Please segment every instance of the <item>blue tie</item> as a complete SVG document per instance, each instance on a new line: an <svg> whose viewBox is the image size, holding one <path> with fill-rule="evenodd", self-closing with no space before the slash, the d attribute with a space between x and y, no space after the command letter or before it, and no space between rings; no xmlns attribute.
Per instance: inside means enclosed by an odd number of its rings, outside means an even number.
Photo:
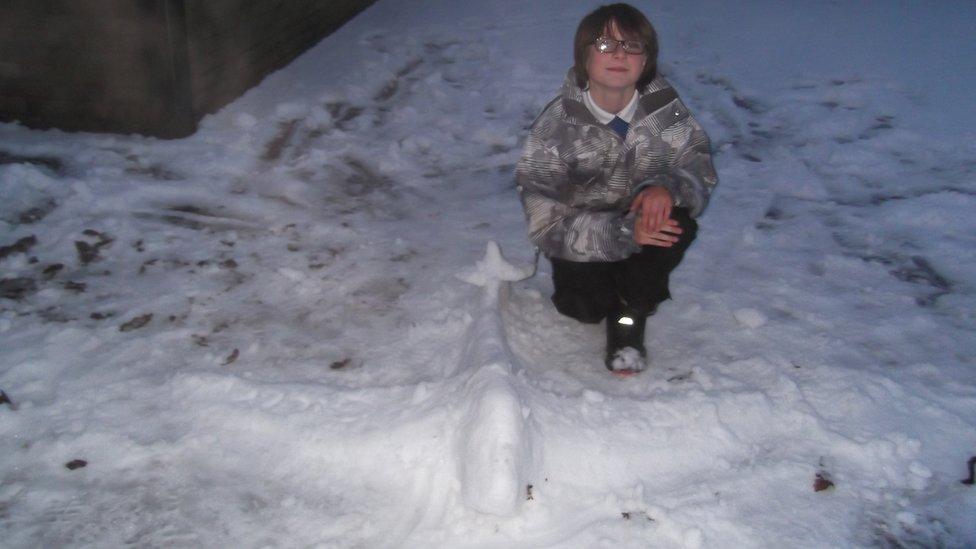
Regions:
<svg viewBox="0 0 976 549"><path fill-rule="evenodd" d="M629 123L620 118L615 116L607 125L621 137L621 139L625 139L629 128Z"/></svg>

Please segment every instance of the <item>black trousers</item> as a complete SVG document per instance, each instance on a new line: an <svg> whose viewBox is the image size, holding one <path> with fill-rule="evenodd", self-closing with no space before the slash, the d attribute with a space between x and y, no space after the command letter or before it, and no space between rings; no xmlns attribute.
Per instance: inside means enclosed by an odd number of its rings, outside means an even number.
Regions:
<svg viewBox="0 0 976 549"><path fill-rule="evenodd" d="M677 221L683 231L678 241L669 248L653 246L643 246L640 252L620 261L612 262L577 262L551 258L554 291L552 302L560 313L585 323L597 323L607 317L625 310L634 315L646 316L654 312L660 302L670 298L669 275L680 262L685 252L696 236L698 227L685 208L673 208L671 218Z"/></svg>

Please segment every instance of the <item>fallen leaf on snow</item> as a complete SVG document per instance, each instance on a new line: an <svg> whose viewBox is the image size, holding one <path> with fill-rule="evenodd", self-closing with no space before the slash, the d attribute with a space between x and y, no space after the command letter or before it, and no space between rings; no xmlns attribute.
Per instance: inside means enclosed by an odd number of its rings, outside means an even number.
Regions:
<svg viewBox="0 0 976 549"><path fill-rule="evenodd" d="M236 347L225 360L222 365L228 365L236 361L239 356L239 351Z"/></svg>
<svg viewBox="0 0 976 549"><path fill-rule="evenodd" d="M75 459L66 463L64 466L70 470L74 470L85 467L87 465L87 461L80 459Z"/></svg>
<svg viewBox="0 0 976 549"><path fill-rule="evenodd" d="M153 317L152 312L132 319L122 324L119 329L120 332L126 332L138 329L143 327L149 323Z"/></svg>
<svg viewBox="0 0 976 549"><path fill-rule="evenodd" d="M827 490L834 487L834 484L825 471L820 471L816 473L815 478L813 484L813 488L815 492Z"/></svg>

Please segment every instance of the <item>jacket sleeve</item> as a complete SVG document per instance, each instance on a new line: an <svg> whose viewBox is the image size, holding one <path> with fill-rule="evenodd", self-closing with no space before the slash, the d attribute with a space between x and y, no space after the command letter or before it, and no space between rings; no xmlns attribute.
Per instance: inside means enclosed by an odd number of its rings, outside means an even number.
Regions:
<svg viewBox="0 0 976 549"><path fill-rule="evenodd" d="M717 175L713 166L709 138L695 118L691 115L681 101L677 99L665 108L669 109L666 115L673 116L674 121L662 130L661 138L672 148L671 160L665 171L635 185L634 195L649 186L662 186L670 192L675 206L687 208L693 218L699 216L707 205L712 192L718 182Z"/></svg>
<svg viewBox="0 0 976 549"><path fill-rule="evenodd" d="M570 205L568 198L572 192L567 166L553 147L548 146L538 123L529 136L522 156L516 168L516 182L528 222L529 239L547 256L574 261L615 261L623 259L640 249L633 237L634 215L621 211L596 211Z"/></svg>

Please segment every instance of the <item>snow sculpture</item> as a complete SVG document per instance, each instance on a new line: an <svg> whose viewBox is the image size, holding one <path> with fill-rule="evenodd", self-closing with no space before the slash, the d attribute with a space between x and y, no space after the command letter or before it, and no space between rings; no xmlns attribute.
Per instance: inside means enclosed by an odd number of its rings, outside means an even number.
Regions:
<svg viewBox="0 0 976 549"><path fill-rule="evenodd" d="M476 315L467 335L467 344L462 359L462 367L472 372L463 392L466 411L458 433L461 487L463 499L468 506L480 512L503 516L512 515L517 511L532 472L533 454L530 434L533 430L528 423L528 412L524 411L513 371L514 360L505 339L498 305L499 291L503 283L530 277L533 269L511 265L504 259L496 242L490 241L484 257L475 267L459 275L461 279L485 289L481 311Z"/></svg>

